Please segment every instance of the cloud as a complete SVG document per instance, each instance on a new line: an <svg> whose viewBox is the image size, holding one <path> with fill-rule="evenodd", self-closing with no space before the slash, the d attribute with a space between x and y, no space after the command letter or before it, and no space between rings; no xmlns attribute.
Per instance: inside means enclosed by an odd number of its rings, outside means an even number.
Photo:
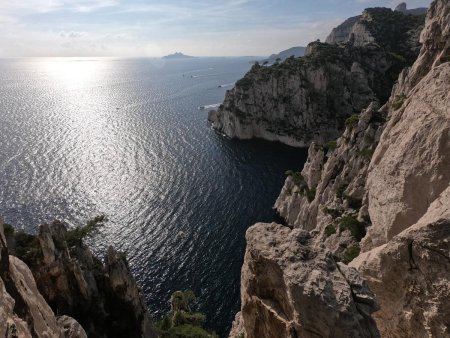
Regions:
<svg viewBox="0 0 450 338"><path fill-rule="evenodd" d="M69 32L61 31L59 34L60 37L65 38L79 38L87 35L87 33L85 32L81 32L71 31Z"/></svg>
<svg viewBox="0 0 450 338"><path fill-rule="evenodd" d="M371 6L394 6L402 0L282 0L275 1L265 0L73 0L28 0L12 1L0 0L0 22L2 29L0 36L0 56L71 56L89 55L106 56L156 56L170 53L176 50L195 55L267 55L294 46L304 45L318 38L324 39L331 30L350 16L360 13L363 8ZM410 8L429 4L429 0L409 0L408 4Z"/></svg>

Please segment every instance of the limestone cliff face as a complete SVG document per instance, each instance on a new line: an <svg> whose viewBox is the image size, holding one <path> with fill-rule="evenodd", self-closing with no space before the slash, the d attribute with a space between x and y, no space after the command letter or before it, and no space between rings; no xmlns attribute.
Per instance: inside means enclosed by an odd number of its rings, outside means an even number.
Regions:
<svg viewBox="0 0 450 338"><path fill-rule="evenodd" d="M24 289L27 295L19 295L15 290L11 296L17 302L25 298L33 319L32 324L43 322L53 333L57 328L64 337L86 337L85 329L90 337L156 337L142 293L131 274L124 256L110 247L104 264L92 255L89 249L83 244L81 239L69 237L66 227L60 221L40 226L39 235L34 236L10 230L6 238L10 248L9 254L17 255L21 260L11 255L9 256L10 274L14 285L19 285L21 280L30 280ZM44 337L59 337L52 333L48 335L38 335ZM62 316L56 318L51 316L55 312ZM24 320L30 322L30 315ZM31 327L31 335L36 328ZM76 318L80 324L71 318ZM4 279L6 285L8 278Z"/></svg>
<svg viewBox="0 0 450 338"><path fill-rule="evenodd" d="M364 242L367 249L385 243L394 236L415 223L426 211L431 202L437 198L447 187L450 181L450 93L450 66L450 6L447 0L433 3L430 9L426 25L421 37L424 44L418 59L412 67L402 72L389 103L391 109L388 124L372 161L367 184L368 196L370 204L369 209L374 226Z"/></svg>
<svg viewBox="0 0 450 338"><path fill-rule="evenodd" d="M309 271L303 255L299 254L289 257L284 254L292 245L298 232L308 231L310 238L305 242L319 255L325 251L340 268L346 263L355 268L375 295L380 309L371 314L382 337L450 337L450 265L450 1L436 0L431 5L421 37L423 45L415 63L401 73L389 99L380 109L374 102L358 116L353 116L347 120L345 132L340 138L324 147L312 144L309 149L309 158L301 172L290 172L275 206L292 230L279 226L271 226L278 231L267 231L267 226L258 225L260 233L251 237L258 230L251 228L247 236L248 245L242 275L242 310L236 321L234 332L242 330L251 336L255 331L256 312L265 319L265 326L273 332L283 332L272 337L291 337L283 327L296 322L294 318L308 319L307 311L298 311L297 317L291 315L298 307L297 302L305 302L303 293L290 293L289 282L292 275L303 292L310 284L301 277L300 271ZM271 284L263 276L268 275L268 269L273 269L281 277ZM323 274L322 282L332 286L336 278ZM342 307L323 299L315 299L318 303L333 304L337 309ZM311 261L318 271L323 272L323 264ZM300 268L293 273L289 267L296 265ZM295 334L301 329L292 324ZM273 257L283 257L276 261Z"/></svg>
<svg viewBox="0 0 450 338"><path fill-rule="evenodd" d="M217 110L209 113L208 118L214 128L227 136L241 139L260 138L279 141L294 146L308 146L312 141L321 144L340 135L344 129L345 119L367 107L370 102L377 100L384 103L389 96L394 82L402 68L412 64L419 51L418 36L424 18L403 15L386 9L367 9L354 26L352 37L347 43L338 45L324 44L316 42L309 45L304 58L290 58L283 62L269 67L256 65L227 94L223 104Z"/></svg>
<svg viewBox="0 0 450 338"><path fill-rule="evenodd" d="M9 255L2 222L0 219L0 332L0 336L10 338L18 337L61 338L67 337L74 338L88 338L82 327L72 318L65 316L65 318L57 318L55 314L39 291L32 273L26 264L16 257Z"/></svg>
<svg viewBox="0 0 450 338"><path fill-rule="evenodd" d="M389 102L389 119L369 168L366 187L369 213L373 223L362 243L363 254L352 263L366 278L371 288L377 295L381 309L374 316L382 333L391 337L401 337L405 331L410 332L412 337L445 337L450 335L450 323L448 319L450 299L449 247L450 237L450 67L450 2L442 0L433 2L428 13L426 25L421 37L424 44L419 57L413 66L403 72Z"/></svg>
<svg viewBox="0 0 450 338"><path fill-rule="evenodd" d="M350 265L358 269L369 285L371 290L375 293L380 304L380 310L373 315L383 336L388 337L404 337L406 332L409 337L448 337L450 333L450 254L450 188L447 188L429 207L427 212L416 223L393 238L386 243L360 255Z"/></svg>
<svg viewBox="0 0 450 338"><path fill-rule="evenodd" d="M422 18L427 12L427 8L420 8L408 10L405 3L401 4L393 11L387 8L374 8L365 10L362 15L349 18L340 25L332 30L329 36L327 37L326 42L332 44L345 43L355 38L355 45L363 45L367 43L375 42L382 45L388 45L391 38L395 37L396 42L401 44L406 39L412 38L413 40L408 42L413 49L420 48L417 44L418 31L415 27L417 22L422 22ZM385 21L389 20L399 21L395 26ZM390 48L395 48L399 46L391 45ZM412 15L420 18L410 17Z"/></svg>
<svg viewBox="0 0 450 338"><path fill-rule="evenodd" d="M326 42L331 44L336 43L343 43L348 41L354 25L360 20L361 16L359 15L360 16L355 16L350 18L346 20L341 24L333 29L326 39Z"/></svg>
<svg viewBox="0 0 450 338"><path fill-rule="evenodd" d="M308 337L378 337L379 335L374 322L370 315L378 308L373 295L355 270L335 261L329 251L324 248L313 247L309 233L299 229L293 229L273 223L269 224L259 223L250 228L246 233L247 247L244 265L242 269L241 292L242 305L241 314L243 320L240 328L235 326L235 337L244 332L246 338Z"/></svg>
<svg viewBox="0 0 450 338"><path fill-rule="evenodd" d="M317 233L316 241L325 243L335 256L345 261L350 259L348 250L359 250L359 242L365 234L366 227L370 225L367 208L363 207L365 196L365 186L369 164L372 156L379 141L387 113L377 109L377 104L373 103L359 115L355 115L348 120L346 129L341 137L323 147L313 144L309 147L308 159L301 173L291 173L286 180L285 184L275 204L275 208L291 227L300 228Z"/></svg>

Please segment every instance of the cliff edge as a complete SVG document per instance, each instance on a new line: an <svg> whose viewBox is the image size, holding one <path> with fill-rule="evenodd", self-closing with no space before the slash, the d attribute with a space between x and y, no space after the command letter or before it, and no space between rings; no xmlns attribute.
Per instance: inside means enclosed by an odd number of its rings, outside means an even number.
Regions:
<svg viewBox="0 0 450 338"><path fill-rule="evenodd" d="M353 23L351 37L345 43L337 44L314 42L308 45L305 56L300 58L289 58L283 62L268 66L256 64L226 95L224 102L217 110L209 112L208 119L217 131L230 137L242 139L259 138L275 141L279 141L292 146L308 146L312 142L322 144L339 136L345 128L345 121L350 115L358 113L373 101L385 102L389 97L394 83L403 68L412 64L420 51L419 34L424 22L424 17L407 15L384 8L372 8L367 10Z"/></svg>
<svg viewBox="0 0 450 338"><path fill-rule="evenodd" d="M37 236L31 235L15 230L9 225L4 226L0 220L1 249L0 264L0 294L2 295L0 307L0 336L5 337L68 337L73 338L98 337L156 337L150 316L141 291L130 272L125 256L110 247L104 264L91 254L90 250L83 244L82 237L84 230L80 228L69 230L60 222L41 225Z"/></svg>
<svg viewBox="0 0 450 338"><path fill-rule="evenodd" d="M358 331L348 328L349 336L372 337L378 334L384 337L450 337L450 245L450 4L448 0L436 0L431 4L420 39L422 46L417 59L412 66L401 72L388 100L381 108L377 102L373 102L359 114L351 115L345 122L345 131L339 138L324 145L312 144L309 149L309 158L301 172L290 171L275 207L287 222L287 226L257 224L247 231L247 249L241 279L241 313L237 316L231 337L238 337L237 332L253 337L260 333L254 324L259 315L265 318L264 326L271 327L272 337L336 337L343 324L326 320L316 323L310 317L310 310L328 306L335 309L335 314L342 313L342 304L347 304L343 289L352 291L352 298L358 308L360 299L353 290L355 283L340 284L341 290L333 287L339 278L330 274L329 269L336 265L340 271L348 269L363 281L356 289L364 291L365 315L371 316ZM312 260L305 245L319 257L325 254L329 259L329 264ZM330 288L319 293L324 297L314 297L316 290L323 286ZM349 313L347 324L358 318L358 313ZM315 317L320 318L326 310L314 310ZM269 275L278 276L276 281L270 282ZM288 250L294 250L295 254L287 255ZM338 299L343 302L336 304L332 299ZM321 276L311 283L314 276Z"/></svg>

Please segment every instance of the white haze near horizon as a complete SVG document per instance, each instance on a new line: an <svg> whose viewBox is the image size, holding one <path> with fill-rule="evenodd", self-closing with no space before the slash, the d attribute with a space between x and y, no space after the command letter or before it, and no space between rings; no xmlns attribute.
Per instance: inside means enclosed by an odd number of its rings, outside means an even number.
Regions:
<svg viewBox="0 0 450 338"><path fill-rule="evenodd" d="M146 0L28 0L12 1L0 0L0 23L2 30L0 37L0 57L57 56L157 57L179 51L195 56L222 56L267 55L295 46L305 46L308 42L325 38L332 29L347 18L358 14L366 7L394 7L401 1L383 0L281 0L276 1L260 0L223 0L219 2L212 0L168 0L164 1ZM408 8L429 7L430 0L408 0Z"/></svg>

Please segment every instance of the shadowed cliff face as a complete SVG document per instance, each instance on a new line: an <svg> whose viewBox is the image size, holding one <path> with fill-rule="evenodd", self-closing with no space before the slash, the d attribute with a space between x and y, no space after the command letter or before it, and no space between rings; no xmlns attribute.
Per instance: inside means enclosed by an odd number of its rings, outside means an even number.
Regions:
<svg viewBox="0 0 450 338"><path fill-rule="evenodd" d="M32 337L83 338L87 338L86 333L77 321L67 316L57 317L39 291L32 273L26 264L16 257L9 255L2 219L0 219L0 327L0 336L8 338L23 337Z"/></svg>
<svg viewBox="0 0 450 338"><path fill-rule="evenodd" d="M85 329L90 337L156 337L142 293L131 274L125 257L110 246L104 264L92 255L88 248L82 243L82 239L68 232L63 224L58 221L48 225L42 225L37 236L16 232L9 226L4 242L10 246L9 255L9 274L1 275L7 291L18 306L14 307L14 312L8 315L14 320L14 314L28 324L24 326L33 335L36 330L48 333L37 335L41 337L86 337ZM23 280L27 281L25 287L18 282ZM57 313L60 317L56 318L53 313ZM2 250L2 264L4 255ZM20 285L24 288L22 292ZM2 271L6 271L4 266ZM71 318L76 318L78 322Z"/></svg>
<svg viewBox="0 0 450 338"><path fill-rule="evenodd" d="M248 139L254 137L278 141L295 146L308 146L312 141L321 144L340 135L344 129L345 119L367 107L370 102L375 101L385 102L389 96L394 82L403 68L412 64L419 51L418 35L423 24L423 16L411 16L385 9L367 9L362 16L353 21L351 36L344 44L325 44L318 42L311 43L307 49L306 56L301 58L289 58L283 62L269 67L256 65L227 94L224 102L217 111L210 111L208 118L214 128L232 138Z"/></svg>
<svg viewBox="0 0 450 338"><path fill-rule="evenodd" d="M242 275L242 312L236 319L231 336L236 337L238 332L245 332L251 336L256 332L253 324L258 317L255 312L262 313L261 304L280 304L275 308L291 310L274 312L285 314L277 317L264 316L268 321L263 325L270 326L274 337L293 337L312 323L305 309L293 317L292 312L304 298L302 293L290 293L289 279L311 269L323 277L315 286L335 284L337 278L327 275L329 268L317 261L310 261L313 267L305 266L305 259L301 254L288 257L281 253L298 245L292 236L298 231L307 231L310 236L305 244L317 255L328 254L334 261L349 262L353 272L364 279L377 300L379 309L371 314L382 337L445 337L450 335L450 323L448 319L450 299L449 249L450 232L450 4L447 0L436 0L431 5L421 37L422 46L419 56L412 66L402 71L387 103L380 108L373 103L359 115L346 120L346 129L341 137L324 148L315 144L310 145L308 160L302 172L290 173L275 206L293 230L277 225L277 231L266 231L267 225L258 224L251 228L247 236L248 245ZM258 281L265 278L270 267L284 283L277 283L278 289ZM280 329L280 317L287 323L300 323L292 332ZM297 277L297 285L302 291L310 287L310 282ZM315 299L317 307L330 303L329 299ZM352 336L369 337L375 331L366 331ZM268 249L277 259L265 259ZM297 264L303 266L294 273L291 267ZM342 290L333 290L334 294L343 295ZM311 330L304 337L314 336ZM335 323L326 323L332 327L336 328ZM342 304L333 304L338 310ZM347 265L338 262L339 268ZM261 235L249 236L259 231Z"/></svg>

